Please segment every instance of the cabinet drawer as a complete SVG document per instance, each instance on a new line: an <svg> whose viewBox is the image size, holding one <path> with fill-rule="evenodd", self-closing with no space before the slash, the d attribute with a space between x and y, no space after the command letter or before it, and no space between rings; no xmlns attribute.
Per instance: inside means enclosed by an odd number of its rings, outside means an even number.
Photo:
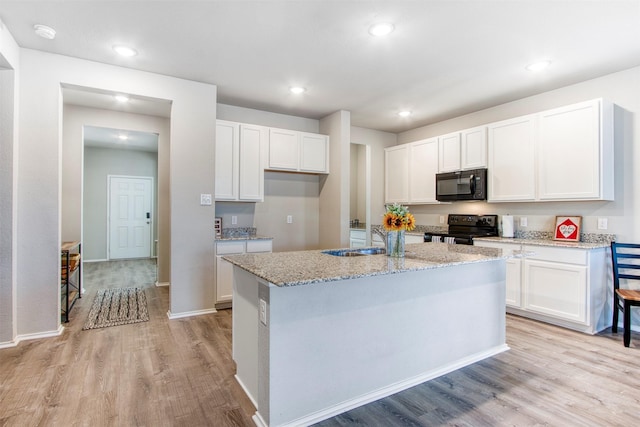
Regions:
<svg viewBox="0 0 640 427"><path fill-rule="evenodd" d="M355 239L366 240L366 230L351 230L350 233L350 237L351 239Z"/></svg>
<svg viewBox="0 0 640 427"><path fill-rule="evenodd" d="M486 241L482 241L474 240L474 246L489 248L501 249L504 256L519 255L521 252L521 245L517 243L490 242Z"/></svg>
<svg viewBox="0 0 640 427"><path fill-rule="evenodd" d="M586 250L567 248L548 247L540 246L523 246L523 250L527 255L527 259L531 259L548 261L560 263L583 265L587 265L588 254Z"/></svg>
<svg viewBox="0 0 640 427"><path fill-rule="evenodd" d="M272 252L272 240L249 240L247 242L246 249L247 253L266 252Z"/></svg>
<svg viewBox="0 0 640 427"><path fill-rule="evenodd" d="M245 252L245 241L229 241L227 242L220 242L216 243L216 255L237 254L241 254Z"/></svg>

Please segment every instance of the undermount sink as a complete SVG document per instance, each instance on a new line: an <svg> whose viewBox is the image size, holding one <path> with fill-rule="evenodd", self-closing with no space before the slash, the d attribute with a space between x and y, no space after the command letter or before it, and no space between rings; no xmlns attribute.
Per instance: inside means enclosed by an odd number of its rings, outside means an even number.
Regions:
<svg viewBox="0 0 640 427"><path fill-rule="evenodd" d="M353 256L374 255L385 254L386 252L384 248L378 247L372 247L374 248L350 249L328 250L321 252L323 253L334 256L349 257Z"/></svg>

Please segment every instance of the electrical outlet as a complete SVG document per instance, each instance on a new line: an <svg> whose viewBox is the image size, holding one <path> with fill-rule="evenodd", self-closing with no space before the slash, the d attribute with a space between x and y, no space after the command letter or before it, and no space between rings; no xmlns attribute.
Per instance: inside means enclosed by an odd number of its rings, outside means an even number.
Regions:
<svg viewBox="0 0 640 427"><path fill-rule="evenodd" d="M235 215L231 217L231 221L232 225L236 225L237 223L237 215L236 217Z"/></svg>
<svg viewBox="0 0 640 427"><path fill-rule="evenodd" d="M212 205L212 195L210 194L201 194L200 205L203 206Z"/></svg>
<svg viewBox="0 0 640 427"><path fill-rule="evenodd" d="M608 219L606 218L598 218L597 223L597 228L600 230L606 230L608 227Z"/></svg>
<svg viewBox="0 0 640 427"><path fill-rule="evenodd" d="M525 227L526 227L528 223L527 218L528 217L521 217L520 220L520 226Z"/></svg>
<svg viewBox="0 0 640 427"><path fill-rule="evenodd" d="M293 223L293 220L292 215L288 215L287 218L287 223L289 224Z"/></svg>
<svg viewBox="0 0 640 427"><path fill-rule="evenodd" d="M266 306L266 301L260 298L259 303L259 319L262 324L266 326L267 325Z"/></svg>
<svg viewBox="0 0 640 427"><path fill-rule="evenodd" d="M442 214L439 218L439 222L440 224L444 224L445 220L445 218Z"/></svg>

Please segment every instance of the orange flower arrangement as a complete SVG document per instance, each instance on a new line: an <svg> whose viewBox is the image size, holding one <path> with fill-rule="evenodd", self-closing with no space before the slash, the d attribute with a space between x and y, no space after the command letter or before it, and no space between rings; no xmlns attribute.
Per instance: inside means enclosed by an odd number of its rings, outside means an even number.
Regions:
<svg viewBox="0 0 640 427"><path fill-rule="evenodd" d="M415 227L415 218L409 211L407 207L396 203L387 206L387 211L384 215L383 220L383 226L386 231L412 231Z"/></svg>

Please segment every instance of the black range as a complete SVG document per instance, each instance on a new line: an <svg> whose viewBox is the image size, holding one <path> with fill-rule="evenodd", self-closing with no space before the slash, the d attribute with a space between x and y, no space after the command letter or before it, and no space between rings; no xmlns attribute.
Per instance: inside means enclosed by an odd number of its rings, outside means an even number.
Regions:
<svg viewBox="0 0 640 427"><path fill-rule="evenodd" d="M424 235L424 242L439 242L472 245L474 237L498 236L498 215L477 215L455 214L450 214L447 221L448 225L448 231L444 233L434 232L426 232Z"/></svg>

